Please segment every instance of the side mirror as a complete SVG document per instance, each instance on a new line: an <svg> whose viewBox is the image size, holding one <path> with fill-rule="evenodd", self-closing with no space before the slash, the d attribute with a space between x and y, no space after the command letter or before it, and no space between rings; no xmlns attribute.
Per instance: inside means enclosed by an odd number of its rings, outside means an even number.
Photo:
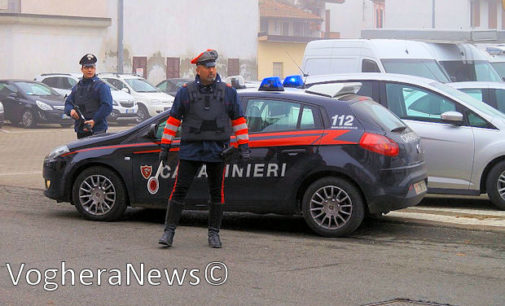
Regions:
<svg viewBox="0 0 505 306"><path fill-rule="evenodd" d="M441 119L445 122L455 124L461 124L463 121L463 114L459 113L461 112L453 111L449 111L441 114Z"/></svg>
<svg viewBox="0 0 505 306"><path fill-rule="evenodd" d="M127 87L123 87L121 90L127 93L130 93L130 91Z"/></svg>
<svg viewBox="0 0 505 306"><path fill-rule="evenodd" d="M156 138L156 134L157 126L156 124L151 124L148 133L147 131L147 136L150 138L154 139Z"/></svg>

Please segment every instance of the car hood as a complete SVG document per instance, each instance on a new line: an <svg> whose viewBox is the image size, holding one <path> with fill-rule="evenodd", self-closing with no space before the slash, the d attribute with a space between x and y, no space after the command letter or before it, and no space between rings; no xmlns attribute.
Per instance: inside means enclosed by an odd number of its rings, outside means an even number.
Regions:
<svg viewBox="0 0 505 306"><path fill-rule="evenodd" d="M135 100L135 98L131 95L121 90L117 90L115 91L111 91L111 94L114 100Z"/></svg>
<svg viewBox="0 0 505 306"><path fill-rule="evenodd" d="M30 96L30 97L33 101L37 100L43 102L52 106L63 106L64 104L64 97L62 96Z"/></svg>
<svg viewBox="0 0 505 306"><path fill-rule="evenodd" d="M167 101L167 100L171 102L174 100L174 97L165 93L161 92L136 92L135 95L138 99L147 100L154 100Z"/></svg>

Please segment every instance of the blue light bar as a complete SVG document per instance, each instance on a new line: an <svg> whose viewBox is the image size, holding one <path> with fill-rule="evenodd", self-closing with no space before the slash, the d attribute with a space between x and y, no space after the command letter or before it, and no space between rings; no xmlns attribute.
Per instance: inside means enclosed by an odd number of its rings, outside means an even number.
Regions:
<svg viewBox="0 0 505 306"><path fill-rule="evenodd" d="M298 88L302 88L304 84L302 77L299 75L290 75L285 78L283 82L283 86L286 87Z"/></svg>
<svg viewBox="0 0 505 306"><path fill-rule="evenodd" d="M267 91L284 91L284 86L283 88L282 83L279 77L268 77L263 79L260 86L258 90Z"/></svg>

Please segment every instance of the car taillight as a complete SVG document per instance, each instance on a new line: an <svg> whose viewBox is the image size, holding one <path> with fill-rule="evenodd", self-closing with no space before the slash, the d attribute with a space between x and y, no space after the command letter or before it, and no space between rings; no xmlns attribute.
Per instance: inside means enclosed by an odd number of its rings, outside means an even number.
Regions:
<svg viewBox="0 0 505 306"><path fill-rule="evenodd" d="M397 143L390 139L382 135L375 134L369 133L364 133L360 140L360 146L365 149L384 155L389 156L397 156L399 153L399 147Z"/></svg>

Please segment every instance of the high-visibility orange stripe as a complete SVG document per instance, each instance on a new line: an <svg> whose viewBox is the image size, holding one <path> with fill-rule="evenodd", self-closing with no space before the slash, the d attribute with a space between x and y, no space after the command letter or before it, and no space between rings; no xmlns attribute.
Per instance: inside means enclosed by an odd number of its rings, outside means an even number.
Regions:
<svg viewBox="0 0 505 306"><path fill-rule="evenodd" d="M180 127L181 121L171 116L167 119L167 123L170 124L171 124L178 127L179 125Z"/></svg>
<svg viewBox="0 0 505 306"><path fill-rule="evenodd" d="M240 118L233 120L232 121L232 126L235 126L241 124L246 123L246 119L244 117L240 117Z"/></svg>
<svg viewBox="0 0 505 306"><path fill-rule="evenodd" d="M177 172L176 177L173 188L170 195L169 200L172 200L172 197L175 190L177 184L178 178L179 167L180 161L179 161L177 165ZM169 209L169 208L170 207L166 208Z"/></svg>
<svg viewBox="0 0 505 306"><path fill-rule="evenodd" d="M240 146L240 144L244 144L249 143L249 140L247 139L241 139L237 142Z"/></svg>
<svg viewBox="0 0 505 306"><path fill-rule="evenodd" d="M164 129L164 134L166 134L174 136L176 135L176 131L169 129Z"/></svg>
<svg viewBox="0 0 505 306"><path fill-rule="evenodd" d="M235 135L239 135L246 134L248 133L248 129L246 128L247 129L242 129L235 132Z"/></svg>

